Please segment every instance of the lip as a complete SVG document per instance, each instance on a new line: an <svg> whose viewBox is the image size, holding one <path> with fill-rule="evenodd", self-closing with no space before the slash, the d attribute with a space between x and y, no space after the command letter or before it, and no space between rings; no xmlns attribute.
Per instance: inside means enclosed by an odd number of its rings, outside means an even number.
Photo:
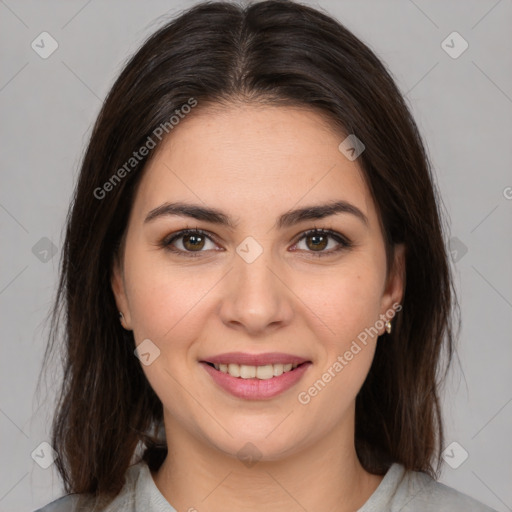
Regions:
<svg viewBox="0 0 512 512"><path fill-rule="evenodd" d="M302 360L302 363L294 369L279 376L268 379L259 379L255 378L245 379L239 377L235 377L216 369L204 361L200 361L201 365L219 387L225 391L236 397L249 400L265 400L270 399L282 393L298 383L312 363L311 362ZM280 364L277 361L273 360L276 364ZM234 359L230 362L235 363ZM261 363L256 366L262 365Z"/></svg>
<svg viewBox="0 0 512 512"><path fill-rule="evenodd" d="M309 361L308 360L299 356L283 353L274 352L270 353L254 354L238 352L229 352L231 353L226 353L204 358L199 362L221 364L241 364L251 366L261 366L271 364L301 364Z"/></svg>

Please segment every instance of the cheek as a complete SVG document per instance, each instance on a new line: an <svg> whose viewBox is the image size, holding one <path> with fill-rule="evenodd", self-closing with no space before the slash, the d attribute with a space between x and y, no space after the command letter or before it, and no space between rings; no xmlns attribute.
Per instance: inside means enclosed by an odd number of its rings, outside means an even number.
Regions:
<svg viewBox="0 0 512 512"><path fill-rule="evenodd" d="M201 330L205 323L205 302L201 300L213 286L210 279L192 272L170 267L164 264L158 264L143 255L137 255L125 263L125 274L134 336L137 346L148 338L157 348L149 345L156 355L148 365L141 366L151 386L166 408L173 411L173 416L182 418L183 422L191 422L190 404L190 397L184 389L183 384L188 381L194 361L192 349L201 337Z"/></svg>
<svg viewBox="0 0 512 512"><path fill-rule="evenodd" d="M331 274L328 278L303 288L307 298L306 302L310 308L310 319L314 316L320 318L325 326L326 338L334 348L341 350L363 331L373 325L379 317L382 281L382 277L375 268L367 265L361 264L349 266Z"/></svg>
<svg viewBox="0 0 512 512"><path fill-rule="evenodd" d="M339 278L329 282L329 286L321 301L319 294L310 296L311 300L318 298L311 309L319 314L328 329L320 328L311 314L311 324L316 323L316 329L319 359L317 368L301 388L302 395L298 396L298 401L307 413L314 417L321 416L325 428L338 422L341 416L350 410L350 405L355 399L368 374L373 360L378 335L370 329L379 317L380 282L378 272L362 271L341 274Z"/></svg>
<svg viewBox="0 0 512 512"><path fill-rule="evenodd" d="M130 262L126 262L127 291L135 338L137 341L147 338L154 339L156 343L166 343L172 339L174 343L191 337L193 333L201 324L197 317L202 313L201 300L208 292L212 288L213 280L184 268L171 267L161 262L159 257L157 264L153 255L135 255Z"/></svg>
<svg viewBox="0 0 512 512"><path fill-rule="evenodd" d="M327 422L335 422L355 398L366 377L371 366L377 341L377 335L371 328L379 317L382 277L377 266L370 265L363 257L359 261L347 266L323 282L308 288L310 309L315 314L309 313L310 325L316 335L319 358L318 365L308 382L302 387L304 401L310 401L307 410L313 414L321 414ZM318 323L317 317L321 317L322 322L327 328Z"/></svg>

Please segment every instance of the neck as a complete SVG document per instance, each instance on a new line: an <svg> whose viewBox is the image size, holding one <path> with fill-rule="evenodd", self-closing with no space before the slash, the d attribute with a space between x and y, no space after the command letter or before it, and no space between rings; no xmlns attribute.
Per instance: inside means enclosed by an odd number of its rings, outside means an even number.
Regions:
<svg viewBox="0 0 512 512"><path fill-rule="evenodd" d="M383 476L373 475L365 471L357 457L352 435L348 436L339 429L331 432L320 440L289 456L274 460L256 460L251 463L220 451L215 446L193 436L177 423L166 419L168 455L161 467L152 475L156 485L168 502L177 510L197 510L203 512L223 512L227 509L242 509L248 512L276 512L285 509L291 512L309 510L320 512L352 512L362 507L381 482Z"/></svg>

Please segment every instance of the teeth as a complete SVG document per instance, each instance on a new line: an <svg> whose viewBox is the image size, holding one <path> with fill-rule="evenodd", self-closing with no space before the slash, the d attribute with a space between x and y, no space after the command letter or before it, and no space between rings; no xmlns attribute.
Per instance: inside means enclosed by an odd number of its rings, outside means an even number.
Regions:
<svg viewBox="0 0 512 512"><path fill-rule="evenodd" d="M240 365L240 377L246 379L251 378L255 378L256 376L257 368L256 366L252 366Z"/></svg>
<svg viewBox="0 0 512 512"><path fill-rule="evenodd" d="M276 364L274 365L273 366L273 375L275 376L279 376L283 373L284 369L284 365L282 364Z"/></svg>
<svg viewBox="0 0 512 512"><path fill-rule="evenodd" d="M237 364L228 364L225 372L227 372L231 375L235 377L240 377L240 366Z"/></svg>
<svg viewBox="0 0 512 512"><path fill-rule="evenodd" d="M257 378L263 380L267 380L279 376L296 368L298 364L272 364L260 366L240 365L231 363L229 364L214 364L214 367L221 372L226 373L234 377L244 378L242 379Z"/></svg>
<svg viewBox="0 0 512 512"><path fill-rule="evenodd" d="M256 376L258 379L262 379L266 380L272 378L273 378L273 365L264 365L266 366L261 366L255 367L256 369Z"/></svg>

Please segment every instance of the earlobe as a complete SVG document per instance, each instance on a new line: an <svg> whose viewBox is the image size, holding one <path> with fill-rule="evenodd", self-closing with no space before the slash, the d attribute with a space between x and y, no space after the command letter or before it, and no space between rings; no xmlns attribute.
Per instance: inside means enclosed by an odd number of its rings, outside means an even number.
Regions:
<svg viewBox="0 0 512 512"><path fill-rule="evenodd" d="M402 304L403 296L405 292L406 276L406 248L405 244L401 243L394 246L394 264L388 280L382 303L381 318L386 317L386 328L382 334L386 332L390 333L391 329L392 320L396 313L402 309L397 307Z"/></svg>
<svg viewBox="0 0 512 512"><path fill-rule="evenodd" d="M124 283L123 274L118 257L114 257L114 258L111 270L111 286L119 313L119 319L123 327L127 330L131 330L131 322L129 309L125 291L125 287Z"/></svg>

